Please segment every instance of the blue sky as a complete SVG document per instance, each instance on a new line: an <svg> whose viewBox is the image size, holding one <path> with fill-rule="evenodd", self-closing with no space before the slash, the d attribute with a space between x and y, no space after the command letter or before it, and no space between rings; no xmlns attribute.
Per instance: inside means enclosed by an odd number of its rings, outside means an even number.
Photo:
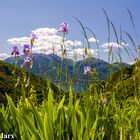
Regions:
<svg viewBox="0 0 140 140"><path fill-rule="evenodd" d="M13 43L6 41L9 39L27 37L30 35L31 31L36 31L37 29L52 28L58 29L60 25L63 21L67 21L69 24L69 32L66 38L70 41L77 40L83 42L85 40L81 32L82 31L80 26L74 17L76 17L86 26L93 30L96 34L98 40L99 45L102 46L100 50L100 57L107 61L108 53L105 48L105 43L107 43L107 24L105 16L102 10L104 7L110 19L114 24L118 32L121 25L122 30L129 32L135 41L137 46L139 44L140 36L140 18L139 9L140 1L138 0L79 0L68 0L70 1L62 0L61 1L55 0L25 0L21 1L17 0L2 0L0 4L0 55L6 54L9 55L12 50ZM136 35L133 27L126 8L129 8L133 16L136 28ZM126 35L124 38L128 44L127 49L131 51L135 56L134 48ZM121 48L123 53L122 56L124 61L129 63L133 61L133 59L128 58L128 56L125 52L123 48ZM97 54L97 48L95 42L91 42L91 45L94 50L93 56ZM110 42L115 43L116 40L112 30ZM91 38L93 37L89 32L87 37ZM116 43L113 48L116 52L119 49L115 47ZM22 48L19 44L19 49L22 54ZM82 46L77 46L78 49ZM38 50L40 49L35 49ZM79 53L81 52L76 52Z"/></svg>

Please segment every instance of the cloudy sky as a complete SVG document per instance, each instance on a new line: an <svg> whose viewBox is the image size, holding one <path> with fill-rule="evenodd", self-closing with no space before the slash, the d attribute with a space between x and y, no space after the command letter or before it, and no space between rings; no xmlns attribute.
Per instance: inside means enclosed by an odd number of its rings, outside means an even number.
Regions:
<svg viewBox="0 0 140 140"><path fill-rule="evenodd" d="M98 51L102 60L108 61L108 54L111 49L113 53L113 61L118 61L119 57L119 53L121 53L123 61L129 63L133 62L134 57L137 57L136 48L139 43L140 39L140 16L139 11L140 0L105 0L107 1L99 0L72 0L68 1L64 0L59 1L55 0L41 0L37 1L33 0L25 0L21 1L17 0L3 0L0 4L0 59L3 59L9 56L12 50L12 46L17 45L19 48L21 55L24 43L29 43L30 39L29 37L32 31L37 34L38 38L35 42L33 49L33 52L38 53L43 53L48 54L52 53L54 48L55 54L60 55L61 53L61 48L60 46L62 38L62 34L58 30L61 23L65 21L69 23L69 31L65 39L65 43L68 53L68 57L72 59L73 57L73 53L76 52L79 60L83 58L83 47L87 47L87 42L82 32L83 32L81 27L74 17L76 17L81 21L84 26L89 28L95 33L96 37L89 31L87 29L87 38L90 44L90 51L93 57L99 57ZM108 43L108 30L107 21L104 13L102 9L105 9L110 20L110 38ZM128 13L127 8L130 10L133 17L135 29L130 19L130 15ZM125 31L129 33L135 42L135 47L133 44ZM118 40L117 41L113 26L115 27ZM75 50L72 49L75 48Z"/></svg>

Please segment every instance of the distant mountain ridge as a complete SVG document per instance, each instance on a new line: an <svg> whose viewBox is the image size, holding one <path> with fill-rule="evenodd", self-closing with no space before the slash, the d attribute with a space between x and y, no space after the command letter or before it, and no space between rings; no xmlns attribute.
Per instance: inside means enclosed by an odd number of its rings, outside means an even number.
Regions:
<svg viewBox="0 0 140 140"><path fill-rule="evenodd" d="M62 84L65 90L68 86L67 81L72 84L75 91L79 92L86 87L87 83L87 75L85 75L83 74L84 70L84 66L89 66L93 69L96 69L96 71L100 80L106 80L109 72L109 66L111 65L103 60L91 57L92 58L87 58L84 60L82 60L75 62L73 60L69 59L63 59L63 62L61 58L61 57L58 56L54 54L45 55L43 54L33 54L34 58L34 61L33 66L31 72L40 76L44 78L49 78L54 84L58 85ZM10 57L5 60L5 61L13 65L15 64L15 62L14 57ZM20 58L17 62L17 66L20 67L23 63L23 56L20 56ZM119 65L118 64L114 64L114 65L112 68L113 71L115 71L119 69ZM129 65L125 63L121 63L124 67L129 66Z"/></svg>

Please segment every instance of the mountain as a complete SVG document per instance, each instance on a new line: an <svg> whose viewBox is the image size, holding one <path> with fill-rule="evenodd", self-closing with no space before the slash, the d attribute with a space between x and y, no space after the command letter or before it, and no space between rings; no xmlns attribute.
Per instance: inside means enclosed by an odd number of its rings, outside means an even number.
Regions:
<svg viewBox="0 0 140 140"><path fill-rule="evenodd" d="M93 57L85 59L85 60L74 62L73 60L69 59L65 59L62 61L61 57L58 56L53 54L46 55L42 54L33 54L34 58L34 61L33 66L31 72L44 78L49 78L54 84L59 85L63 85L64 90L65 89L68 89L69 85L71 84L73 88L73 90L77 92L81 92L83 90L81 89L86 89L87 85L87 83L91 80L88 76L83 74L84 70L84 66L89 66L97 72L96 78L98 78L101 80L106 80L108 76L110 64L100 59L94 58ZM14 65L15 63L14 57L10 57L5 60L5 61L9 63ZM112 71L115 71L119 69L119 63L114 63L116 64L112 64ZM20 56L19 60L17 62L17 66L20 67L23 63L23 56ZM129 65L124 63L123 66L127 66Z"/></svg>
<svg viewBox="0 0 140 140"><path fill-rule="evenodd" d="M23 93L27 93L29 94L25 96L29 96L32 94L36 93L38 102L39 102L42 100L43 94L44 92L44 96L46 96L48 89L49 84L55 94L58 95L63 90L61 90L57 87L52 84L51 82L49 83L42 78L39 77L31 73L26 72L24 69L19 68L15 67L12 65L3 61L0 61L0 104L2 103L6 104L7 102L6 98L6 94L10 95L13 99L13 100L17 102L19 98L22 94ZM26 88L26 84L28 84L28 82L25 82L26 78L26 76L30 76L30 81L28 86Z"/></svg>

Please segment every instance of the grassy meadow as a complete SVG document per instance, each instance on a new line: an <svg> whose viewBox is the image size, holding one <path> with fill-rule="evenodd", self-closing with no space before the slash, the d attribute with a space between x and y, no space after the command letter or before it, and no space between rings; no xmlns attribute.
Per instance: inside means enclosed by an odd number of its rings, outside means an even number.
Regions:
<svg viewBox="0 0 140 140"><path fill-rule="evenodd" d="M121 48L118 48L118 53L119 59L116 59L111 46L108 47L108 62L110 63L108 77L107 81L100 81L99 76L94 68L88 73L86 73L88 82L86 90L84 90L80 93L76 94L72 89L72 85L70 83L66 72L66 81L69 85L69 90L62 93L61 82L57 90L53 90L49 80L46 78L46 86L48 87L41 92L39 88L37 92L31 85L30 78L32 74L24 72L25 73L16 75L16 65L15 67L14 76L19 78L20 82L15 81L15 83L13 95L18 96L15 91L22 92L15 102L15 97L6 93L5 94L7 100L6 104L1 105L0 110L0 140L3 134L13 134L15 140L139 140L140 138L140 74L139 51L136 44L133 40L133 37L128 32L124 32L125 36L130 40L133 45L132 47L137 51L136 61L135 64L127 68L122 68L122 52ZM107 21L107 37L109 43L111 38L110 31L114 33L117 44L120 44L123 39L122 32L118 33L114 25L110 20L105 10L103 10ZM88 41L87 32L92 33L93 37L96 38L96 34L90 29L84 26L79 19L76 18L82 30L82 32L87 42L87 47L83 46L84 55L89 58L92 56L90 49L90 45ZM60 44L62 49L62 59L67 57L67 52L65 46L65 42L66 30L62 30L62 43ZM113 73L111 65L114 59L119 63L120 70L114 73ZM134 22L130 11L128 10L130 21L134 26ZM38 103L38 92L42 94L42 98ZM132 58L133 55L125 48L128 55ZM31 38L31 50L34 44L34 40ZM33 60L28 68L32 69ZM59 70L61 74L63 70L61 66ZM76 62L76 55L74 51L75 64ZM32 57L32 50L28 56ZM19 83L21 88L17 90ZM100 58L99 50L98 52L98 58ZM98 42L96 42L97 47L99 48ZM42 83L40 80L39 86L38 89ZM63 78L60 74L60 80ZM16 58L14 63L16 64ZM22 78L18 77L22 75Z"/></svg>

